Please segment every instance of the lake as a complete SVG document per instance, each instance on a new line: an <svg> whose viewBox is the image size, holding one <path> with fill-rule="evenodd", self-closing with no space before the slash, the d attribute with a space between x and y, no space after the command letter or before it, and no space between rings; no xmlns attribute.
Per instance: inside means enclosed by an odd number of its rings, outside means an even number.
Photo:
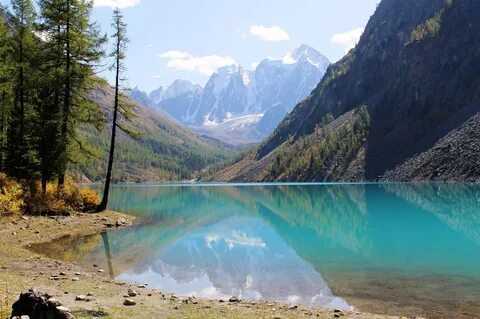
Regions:
<svg viewBox="0 0 480 319"><path fill-rule="evenodd" d="M474 318L480 315L480 186L459 184L328 184L296 185L279 184L243 185L143 185L113 187L110 208L138 216L139 226L68 242L67 249L56 257L73 259L81 263L102 265L115 279L143 284L183 296L195 296L207 298L227 298L232 295L249 300L271 300L317 307L351 309L388 314L423 314L433 318Z"/></svg>

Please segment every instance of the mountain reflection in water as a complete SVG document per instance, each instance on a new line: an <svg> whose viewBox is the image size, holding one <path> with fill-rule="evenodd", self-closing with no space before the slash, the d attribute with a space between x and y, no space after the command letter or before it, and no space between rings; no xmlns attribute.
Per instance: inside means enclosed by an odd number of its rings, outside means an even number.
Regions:
<svg viewBox="0 0 480 319"><path fill-rule="evenodd" d="M480 186L453 184L394 184L334 185L261 185L118 186L113 189L111 209L137 214L141 223L133 228L112 232L81 258L83 262L107 264L110 259L116 279L147 284L166 292L212 298L223 298L233 295L246 299L261 299L316 306L349 309L351 304L361 310L404 315L423 313L436 317L474 318L480 311Z"/></svg>

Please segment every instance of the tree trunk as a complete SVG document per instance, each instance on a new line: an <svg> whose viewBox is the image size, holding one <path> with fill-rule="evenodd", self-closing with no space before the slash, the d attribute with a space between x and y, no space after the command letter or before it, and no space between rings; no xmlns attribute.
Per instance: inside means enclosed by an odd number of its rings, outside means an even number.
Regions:
<svg viewBox="0 0 480 319"><path fill-rule="evenodd" d="M115 93L114 110L113 114L112 129L111 140L107 172L104 189L102 201L98 208L98 211L103 211L107 209L111 182L114 157L115 146L117 123L118 110L119 98L119 87L120 65L120 38L117 38L116 51L116 70Z"/></svg>
<svg viewBox="0 0 480 319"><path fill-rule="evenodd" d="M68 159L67 158L68 129L68 124L70 112L71 92L71 76L70 72L71 66L71 59L70 36L70 13L71 9L69 0L67 0L67 7L66 34L66 62L65 69L66 73L65 80L64 101L63 110L63 119L61 133L61 159L59 176L58 181L58 185L60 191L64 188L66 169Z"/></svg>
<svg viewBox="0 0 480 319"><path fill-rule="evenodd" d="M46 195L47 189L47 187L48 179L46 175L42 174L41 180L41 184L42 190L41 190L43 195Z"/></svg>
<svg viewBox="0 0 480 319"><path fill-rule="evenodd" d="M7 120L6 99L6 94L4 90L2 93L2 121L1 126L2 124L1 131L2 136L1 147L0 171L5 171L6 165L5 161L6 157L7 137Z"/></svg>

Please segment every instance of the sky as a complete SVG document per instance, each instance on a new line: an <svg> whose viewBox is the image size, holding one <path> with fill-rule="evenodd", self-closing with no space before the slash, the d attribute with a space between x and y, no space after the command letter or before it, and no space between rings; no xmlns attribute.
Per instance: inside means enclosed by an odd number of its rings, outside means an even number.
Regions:
<svg viewBox="0 0 480 319"><path fill-rule="evenodd" d="M280 59L300 45L305 44L312 46L334 62L341 58L357 41L370 17L374 12L379 0L94 0L93 19L97 21L104 32L110 32L111 17L113 8L119 6L122 10L128 25L128 36L130 40L126 64L128 69L126 75L128 86L133 87L137 86L143 90L150 91L162 86L167 86L177 79L184 79L203 85L217 68L225 65L238 64L247 69L253 69L257 63L266 58ZM111 79L111 73L103 75ZM9 0L0 0L3 4Z"/></svg>

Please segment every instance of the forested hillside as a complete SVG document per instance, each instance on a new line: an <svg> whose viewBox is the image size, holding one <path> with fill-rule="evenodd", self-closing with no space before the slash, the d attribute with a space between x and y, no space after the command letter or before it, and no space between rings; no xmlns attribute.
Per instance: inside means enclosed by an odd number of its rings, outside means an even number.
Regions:
<svg viewBox="0 0 480 319"><path fill-rule="evenodd" d="M317 181L330 180L377 180L393 169L397 173L386 174L390 179L411 180L480 180L479 171L471 164L480 162L478 147L463 141L473 141L478 134L478 117L474 117L480 110L480 3L474 0L421 0L409 1L383 0L370 20L358 45L340 61L330 67L322 81L309 98L300 103L286 118L267 141L253 154L217 175L217 179L236 180L273 180ZM363 107L368 115L368 129L342 135L343 125L336 128L336 155L324 157L330 151L329 135L319 135L315 133L339 121L348 113ZM449 150L450 156L432 156L452 138L456 139L454 152ZM307 143L315 152L299 152L298 144ZM308 167L320 160L322 165ZM356 120L349 124L355 126ZM289 158L295 159L290 164ZM357 144L364 139L362 145Z"/></svg>
<svg viewBox="0 0 480 319"><path fill-rule="evenodd" d="M130 124L138 136L132 138L124 133L120 134L117 145L114 169L113 180L119 182L170 181L191 179L194 172L228 159L236 153L236 151L221 143L209 139L205 139L180 126L160 113L150 108L144 107L126 98L128 103L134 104L134 115ZM106 155L109 144L109 127L104 127L100 132L90 127L84 127L81 132L88 142L95 147L96 151L94 155L84 162L74 167L75 174L80 179L87 179L91 181L99 181L104 177L106 166ZM113 89L105 83L88 93L90 99L98 105L107 118L111 116L114 94Z"/></svg>

